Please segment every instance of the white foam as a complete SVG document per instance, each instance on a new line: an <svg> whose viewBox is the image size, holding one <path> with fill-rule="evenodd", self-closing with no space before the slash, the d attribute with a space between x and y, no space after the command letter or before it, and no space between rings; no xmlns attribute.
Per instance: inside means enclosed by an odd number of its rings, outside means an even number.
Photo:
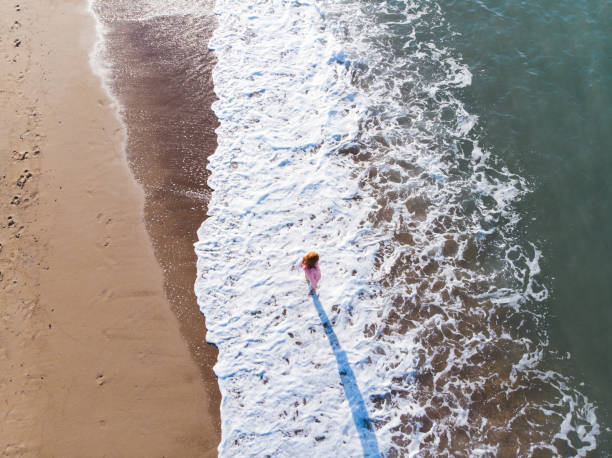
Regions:
<svg viewBox="0 0 612 458"><path fill-rule="evenodd" d="M87 11L94 20L96 33L96 39L89 53L89 63L93 73L99 77L101 85L111 103L113 109L122 132L122 140L121 149L125 151L127 143L127 127L121 114L121 105L117 97L111 89L111 64L106 55L106 36L108 32L107 28L105 27L96 11L96 0L88 0L87 5ZM126 154L121 155L126 169L132 173L129 167Z"/></svg>
<svg viewBox="0 0 612 458"><path fill-rule="evenodd" d="M543 369L548 339L540 328L523 330L523 322L543 319L525 305L546 300L549 294L539 278L541 252L534 244L521 244L513 233L520 218L513 206L528 189L526 181L506 169L469 134L478 118L468 113L455 91L472 83L468 68L444 44L417 41L416 27L443 26L436 4L365 4L358 2L217 1L218 28L211 43L218 60L213 76L218 100L213 106L220 122L217 151L210 159L212 196L208 218L199 230L197 297L207 321L208 339L220 348L215 371L223 394L221 456L303 456L360 456L363 451L340 378L337 362L299 268L300 256L313 249L321 253L321 302L348 357L383 455L440 453L465 430L471 441L463 447L473 455L496 454L500 444L490 442L489 431L511 427L517 417L490 418L471 397L480 390L490 390L490 378L497 382L495 395L512 397L534 381L546 384L549 405L542 401L562 422L533 426L532 444L521 444L523 452L558 436L567 440L568 420L583 444L573 444L579 454L593 449L599 429L592 404L572 387L570 379ZM472 361L501 347L508 353L507 362L490 359L481 364ZM522 319L516 328L494 320L499 313ZM424 425L430 410L447 411L429 427ZM397 21L376 22L382 14L394 14ZM406 42L391 49L387 43L398 36ZM516 415L530 419L526 404ZM463 375L484 367L485 375ZM431 373L431 388L421 379Z"/></svg>
<svg viewBox="0 0 612 458"><path fill-rule="evenodd" d="M376 366L366 361L372 345L359 336L365 322L376 310L355 310L360 295L371 290L368 284L377 242L365 221L372 200L359 189L357 180L350 178L352 164L331 153L356 137L363 107L348 82L349 76L336 38L323 30L319 11L314 5L282 2L262 2L249 5L239 1L218 2L219 25L211 45L220 60L214 72L215 89L220 100L213 105L221 124L218 130L219 148L208 165L213 172L209 184L215 190L209 206L209 218L199 231L197 295L209 327L208 339L219 346L220 358L215 367L223 397L221 455L330 455L342 444L347 456L360 456L361 447L340 382L337 365L299 268L300 255L314 248L323 254L320 264L323 275L320 298L329 315L346 326L349 332L338 335L366 398L374 383L363 374Z"/></svg>

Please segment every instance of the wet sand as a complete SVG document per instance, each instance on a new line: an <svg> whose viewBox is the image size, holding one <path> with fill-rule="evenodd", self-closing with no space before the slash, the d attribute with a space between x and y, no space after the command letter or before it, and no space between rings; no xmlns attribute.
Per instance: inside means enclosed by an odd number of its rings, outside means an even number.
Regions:
<svg viewBox="0 0 612 458"><path fill-rule="evenodd" d="M95 39L94 21L86 10L86 1L66 0L62 2L33 2L5 3L0 6L1 97L0 150L2 157L0 244L0 400L3 406L0 427L0 451L6 456L215 456L219 433L216 382L209 368L214 360L214 350L205 349L207 363L195 363L167 297L168 277L164 277L143 220L144 193L129 171L123 147L125 136L115 109L89 65L89 54Z"/></svg>
<svg viewBox="0 0 612 458"><path fill-rule="evenodd" d="M206 48L214 27L213 16L198 19L198 37L189 34L189 39L184 39L185 22L191 18L180 16L165 16L137 21L106 18L100 11L106 30L106 56L111 66L109 83L121 106L121 113L129 132L126 148L128 161L136 179L142 185L145 195L145 222L153 243L156 256L164 271L165 287L174 312L178 316L182 331L206 381L210 378L217 354L216 347L203 343L206 332L204 319L197 305L194 289L197 260L193 246L197 239L197 230L205 218L211 191L206 184L209 174L206 169L207 157L215 151L217 144L215 130L219 124L210 106L215 99L211 74L214 63L213 53ZM211 392L212 408L219 409L220 395L217 388ZM115 10L121 1L105 4L103 9ZM200 60L196 66L193 56Z"/></svg>

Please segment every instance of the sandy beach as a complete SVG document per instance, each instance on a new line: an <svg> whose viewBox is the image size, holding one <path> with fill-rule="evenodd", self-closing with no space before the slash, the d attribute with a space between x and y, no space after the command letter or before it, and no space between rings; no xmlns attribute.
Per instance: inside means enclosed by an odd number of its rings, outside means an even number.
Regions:
<svg viewBox="0 0 612 458"><path fill-rule="evenodd" d="M218 391L210 366L212 349L206 355L207 364L196 363L181 330L187 325L179 323L168 298L168 282L158 262L144 220L144 193L130 172L124 149L125 135L114 106L89 64L89 55L96 39L95 24L85 1L69 0L61 2L36 2L4 3L0 6L2 67L1 74L1 123L2 159L0 247L0 397L3 406L0 427L0 448L5 456L215 456L219 438Z"/></svg>

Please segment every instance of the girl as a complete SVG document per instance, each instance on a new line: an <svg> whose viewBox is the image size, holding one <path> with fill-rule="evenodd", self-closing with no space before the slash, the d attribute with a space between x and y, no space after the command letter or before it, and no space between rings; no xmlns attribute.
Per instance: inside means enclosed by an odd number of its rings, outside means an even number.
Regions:
<svg viewBox="0 0 612 458"><path fill-rule="evenodd" d="M309 282L310 286L313 290L316 290L318 286L318 282L321 277L321 273L318 266L319 256L316 252L310 252L304 256L301 266L304 271L307 282Z"/></svg>

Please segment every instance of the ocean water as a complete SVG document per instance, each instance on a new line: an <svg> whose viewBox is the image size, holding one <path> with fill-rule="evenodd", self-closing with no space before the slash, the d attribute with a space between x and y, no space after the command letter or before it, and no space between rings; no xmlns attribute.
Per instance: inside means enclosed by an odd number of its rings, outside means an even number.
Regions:
<svg viewBox="0 0 612 458"><path fill-rule="evenodd" d="M207 69L196 49L212 48L217 60L213 73L218 147L208 164L212 194L195 249L198 258L197 299L207 319L207 339L220 349L215 371L221 392L222 456L610 456L610 426L610 299L607 225L612 198L606 179L610 171L611 11L609 2L462 2L221 0L215 4L216 29L210 42L200 32L211 14L207 2L139 0L109 9L124 22L154 21L161 37L169 37L163 18L175 18L170 42L182 52L180 77L192 87ZM323 277L318 294L310 295L299 265L303 253L318 250Z"/></svg>

